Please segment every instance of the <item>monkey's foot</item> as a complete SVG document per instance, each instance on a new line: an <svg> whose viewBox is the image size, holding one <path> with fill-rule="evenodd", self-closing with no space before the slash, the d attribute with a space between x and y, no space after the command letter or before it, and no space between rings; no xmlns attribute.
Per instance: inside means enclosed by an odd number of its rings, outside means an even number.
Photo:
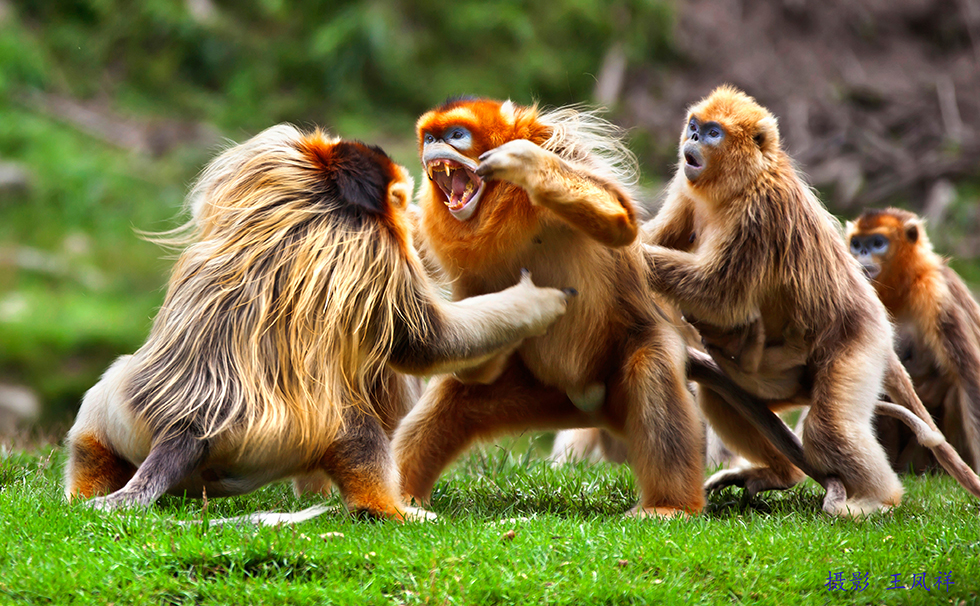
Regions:
<svg viewBox="0 0 980 606"><path fill-rule="evenodd" d="M430 521L438 520L438 515L425 509L414 507L404 507L402 511L402 519L407 522Z"/></svg>
<svg viewBox="0 0 980 606"><path fill-rule="evenodd" d="M827 491L823 503L823 510L829 513L833 513L845 506L846 500L846 490L840 480L834 476L828 476L825 480L823 485Z"/></svg>
<svg viewBox="0 0 980 606"><path fill-rule="evenodd" d="M830 503L825 499L823 508L826 512L836 516L847 517L858 519L866 517L877 512L890 512L898 503L889 503L883 502L877 499L865 497L867 498L855 498L849 499L843 502L838 501Z"/></svg>
<svg viewBox="0 0 980 606"><path fill-rule="evenodd" d="M140 507L148 507L151 503L144 502L138 493L127 492L123 490L102 497L96 497L84 502L84 506L94 510L109 511Z"/></svg>
<svg viewBox="0 0 980 606"><path fill-rule="evenodd" d="M747 467L718 471L705 482L704 487L706 492L716 491L729 486L744 487L749 497L761 492L771 490L783 490L793 487L803 479L804 475L800 472L796 474L781 474L768 467Z"/></svg>
<svg viewBox="0 0 980 606"><path fill-rule="evenodd" d="M691 513L683 509L671 507L643 507L636 505L624 515L632 517L643 518L654 518L668 519L676 517L689 518Z"/></svg>

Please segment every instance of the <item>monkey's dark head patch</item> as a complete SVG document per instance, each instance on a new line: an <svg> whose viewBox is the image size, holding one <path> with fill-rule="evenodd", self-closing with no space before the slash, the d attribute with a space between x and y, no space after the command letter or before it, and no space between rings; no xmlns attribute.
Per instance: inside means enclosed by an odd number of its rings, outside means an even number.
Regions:
<svg viewBox="0 0 980 606"><path fill-rule="evenodd" d="M298 145L299 150L307 157L313 169L320 173L316 183L323 188L321 193L328 198L338 200L345 208L362 210L372 214L381 214L387 212L387 194L389 185L396 175L395 164L380 147L354 141L342 140L330 143L321 133L317 132L304 138Z"/></svg>
<svg viewBox="0 0 980 606"><path fill-rule="evenodd" d="M447 97L442 104L435 108L436 111L446 111L474 101L484 101L488 100L487 98L468 94L458 94Z"/></svg>

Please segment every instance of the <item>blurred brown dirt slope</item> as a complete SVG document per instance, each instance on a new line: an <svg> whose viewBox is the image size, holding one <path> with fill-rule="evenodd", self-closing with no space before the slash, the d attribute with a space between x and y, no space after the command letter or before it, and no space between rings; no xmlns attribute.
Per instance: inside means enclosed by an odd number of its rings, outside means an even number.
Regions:
<svg viewBox="0 0 980 606"><path fill-rule="evenodd" d="M938 183L980 177L980 1L976 0L720 0L692 0L679 4L674 40L680 58L667 65L646 65L627 74L620 104L625 122L653 136L656 162L671 165L686 107L721 83L731 83L750 93L778 116L785 146L836 209L850 213L862 207L889 204L898 195L921 207Z"/></svg>

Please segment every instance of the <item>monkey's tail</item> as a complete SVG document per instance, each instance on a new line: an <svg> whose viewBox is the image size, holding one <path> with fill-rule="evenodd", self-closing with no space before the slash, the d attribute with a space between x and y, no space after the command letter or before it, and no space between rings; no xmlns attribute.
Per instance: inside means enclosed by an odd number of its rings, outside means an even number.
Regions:
<svg viewBox="0 0 980 606"><path fill-rule="evenodd" d="M953 447L949 444L916 394L910 378L896 355L892 353L886 375L885 389L891 399L902 406L905 410L897 406L879 402L875 411L902 420L916 435L917 440L924 446L928 447L944 469L970 493L980 499L980 478L963 460Z"/></svg>
<svg viewBox="0 0 980 606"><path fill-rule="evenodd" d="M761 433L795 466L826 488L826 476L811 467L805 459L800 438L761 400L745 391L726 375L709 355L688 346L688 377L703 387L709 389L724 399L733 409L737 411Z"/></svg>

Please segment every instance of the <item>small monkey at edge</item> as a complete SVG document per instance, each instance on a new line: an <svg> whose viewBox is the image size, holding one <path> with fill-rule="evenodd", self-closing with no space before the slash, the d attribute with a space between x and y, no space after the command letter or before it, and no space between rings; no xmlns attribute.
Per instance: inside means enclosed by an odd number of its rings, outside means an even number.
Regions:
<svg viewBox="0 0 980 606"><path fill-rule="evenodd" d="M670 298L700 330L708 326L733 333L759 322L759 335L770 335L771 347L791 349L791 354L756 357L743 366L715 358L730 377L750 393L767 401L770 409L802 405L810 406L803 430L803 458L811 471L841 479L847 498L825 501L825 509L837 515L861 515L899 504L904 491L873 431L872 416L883 387L895 401L910 409L938 435L938 431L916 395L892 347L892 328L883 306L847 250L837 224L798 175L788 155L781 148L776 119L748 95L724 85L690 108L681 137L678 170L669 187L665 203L644 231L652 287ZM723 399L708 389L698 393L703 411L728 446L753 463L750 467L720 472L707 481L708 490L734 484L751 492L793 486L804 474ZM980 481L945 441L934 445L953 475L975 496L980 496Z"/></svg>
<svg viewBox="0 0 980 606"><path fill-rule="evenodd" d="M921 218L910 212L894 208L882 210L867 210L853 222L848 222L846 231L851 253L859 262L899 329L899 352L921 399L934 416L951 444L976 471L980 462L980 307L963 281L933 249ZM922 460L920 449L900 438L896 443L886 442L897 468L904 468L911 462L920 472L929 456ZM899 433L900 427L890 427L886 434Z"/></svg>
<svg viewBox="0 0 980 606"><path fill-rule="evenodd" d="M297 488L326 490L325 476L335 481L350 511L383 518L430 517L429 513L405 506L399 496L397 471L390 452L389 435L418 395L416 381L402 374L452 372L487 361L527 337L539 335L566 310L566 291L535 287L527 276L506 290L458 303L442 302L414 250L406 208L414 187L406 170L391 161L382 149L280 124L221 154L205 170L187 198L192 213L185 248L174 267L165 299L146 343L133 355L120 357L86 395L67 439L69 458L64 481L67 497L97 497L88 503L101 509L151 505L162 493L217 496L243 494L283 477L297 478Z"/></svg>

